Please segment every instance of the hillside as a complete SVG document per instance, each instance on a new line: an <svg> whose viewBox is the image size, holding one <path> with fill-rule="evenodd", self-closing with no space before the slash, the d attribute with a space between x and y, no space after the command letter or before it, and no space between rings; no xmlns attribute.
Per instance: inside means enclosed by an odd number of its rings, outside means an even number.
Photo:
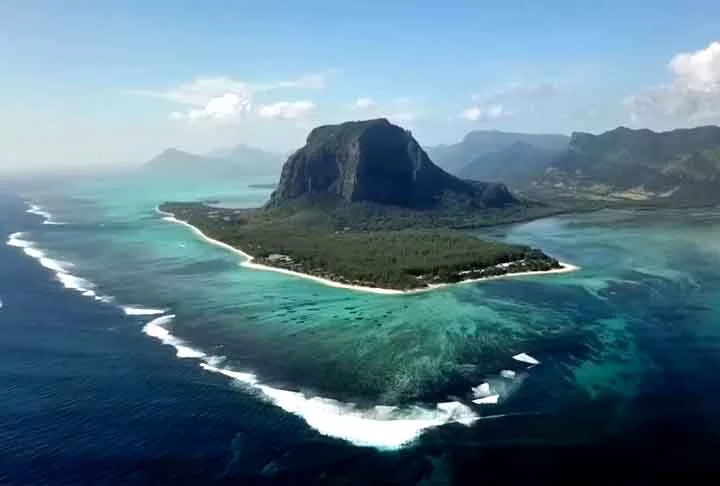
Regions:
<svg viewBox="0 0 720 486"><path fill-rule="evenodd" d="M469 179L496 181L502 181L511 185L519 181L525 181L539 170L544 168L560 155L562 151L543 148L523 142L517 142L500 150L484 154L474 159L471 163L460 170L459 176Z"/></svg>
<svg viewBox="0 0 720 486"><path fill-rule="evenodd" d="M662 205L696 205L720 203L720 126L706 126L689 129L681 129L665 132L655 132L647 129L637 130L621 127L599 135L583 133L574 133L567 151L553 160L526 183L534 190L599 200L620 201L634 201Z"/></svg>
<svg viewBox="0 0 720 486"><path fill-rule="evenodd" d="M464 169L485 155L502 152L516 144L525 144L544 151L560 151L566 148L570 140L569 136L557 134L534 134L507 132L492 130L470 131L460 143L431 147L427 147L427 152L434 162L448 172L458 175L465 173Z"/></svg>

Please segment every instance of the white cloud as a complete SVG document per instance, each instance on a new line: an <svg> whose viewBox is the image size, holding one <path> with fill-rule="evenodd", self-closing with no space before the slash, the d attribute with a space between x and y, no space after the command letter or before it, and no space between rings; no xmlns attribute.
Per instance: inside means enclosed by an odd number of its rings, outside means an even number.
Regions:
<svg viewBox="0 0 720 486"><path fill-rule="evenodd" d="M353 102L349 107L360 116L367 118L385 118L394 123L400 125L406 125L411 124L417 120L420 116L416 108L408 97L400 97L394 98L387 102L381 103L371 97L360 97Z"/></svg>
<svg viewBox="0 0 720 486"><path fill-rule="evenodd" d="M260 117L270 119L296 120L307 117L314 109L315 105L312 101L306 100L301 100L297 101L283 101L267 105L262 105L257 108L257 113Z"/></svg>
<svg viewBox="0 0 720 486"><path fill-rule="evenodd" d="M278 89L290 89L294 88L303 89L323 89L327 87L327 83L329 76L335 71L325 71L327 72L313 73L309 73L292 80L279 81L267 83L259 83L253 86L254 89L258 91L264 91Z"/></svg>
<svg viewBox="0 0 720 486"><path fill-rule="evenodd" d="M191 82L182 84L176 88L162 91L144 90L127 90L123 92L126 94L140 96L165 100L192 105L204 105L214 98L221 96L227 93L238 92L248 93L250 89L246 83L226 77L200 77Z"/></svg>
<svg viewBox="0 0 720 486"><path fill-rule="evenodd" d="M472 121L478 121L482 116L483 112L481 108L477 106L473 106L461 112L461 117L467 120Z"/></svg>
<svg viewBox="0 0 720 486"><path fill-rule="evenodd" d="M513 114L500 104L489 104L484 106L474 105L465 110L460 114L461 118L470 121L491 121L509 117Z"/></svg>
<svg viewBox="0 0 720 486"><path fill-rule="evenodd" d="M191 109L187 114L187 118L191 120L197 120L212 119L222 121L227 121L239 118L250 111L251 107L249 96L244 93L227 93L221 96L213 98L202 108Z"/></svg>
<svg viewBox="0 0 720 486"><path fill-rule="evenodd" d="M176 88L163 91L133 90L124 92L127 94L164 100L188 106L184 111L176 110L170 113L170 119L184 119L193 121L204 120L231 121L242 117L251 110L251 91L247 83L226 77L212 77L210 78L199 78L189 83L183 84Z"/></svg>
<svg viewBox="0 0 720 486"><path fill-rule="evenodd" d="M514 83L507 85L496 91L484 94L476 94L471 97L472 105L460 113L460 117L465 120L477 122L488 122L508 118L520 111L531 111L535 109L535 105L548 98L553 97L559 94L559 89L554 83L542 82L533 84L519 83Z"/></svg>
<svg viewBox="0 0 720 486"><path fill-rule="evenodd" d="M667 84L647 89L635 95L626 97L622 104L628 109L631 120L635 123L650 121L656 122L683 123L720 122L720 41L709 44L706 48L693 52L676 54L668 64L668 68L673 76L672 81Z"/></svg>
<svg viewBox="0 0 720 486"><path fill-rule="evenodd" d="M184 110L174 110L169 115L170 119L195 121L208 120L227 122L242 119L253 112L253 96L255 92L282 89L323 89L326 85L328 73L306 74L291 80L260 84L253 84L227 77L201 77L172 89L158 91L146 90L127 90L126 94L164 100L187 106ZM281 102L261 106L255 111L258 115L267 118L293 119L303 117L314 108L314 103L307 101Z"/></svg>
<svg viewBox="0 0 720 486"><path fill-rule="evenodd" d="M353 108L361 110L373 109L377 107L377 103L372 98L368 97L361 97L356 100L353 104Z"/></svg>
<svg viewBox="0 0 720 486"><path fill-rule="evenodd" d="M710 44L707 48L691 53L682 53L675 56L670 62L669 67L685 85L692 89L705 90L714 90L718 88L720 84L720 42L717 41Z"/></svg>

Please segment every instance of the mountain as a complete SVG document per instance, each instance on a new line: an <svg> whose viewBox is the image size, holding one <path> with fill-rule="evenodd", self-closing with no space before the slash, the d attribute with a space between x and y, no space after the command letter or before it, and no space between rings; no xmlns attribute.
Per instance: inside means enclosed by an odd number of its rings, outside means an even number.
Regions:
<svg viewBox="0 0 720 486"><path fill-rule="evenodd" d="M195 170L200 167L202 167L209 161L214 161L214 158L208 157L187 152L174 148L169 148L154 157L143 165L143 168L147 170L179 170L183 171L190 170Z"/></svg>
<svg viewBox="0 0 720 486"><path fill-rule="evenodd" d="M281 160L280 156L242 145L227 150L214 152L207 155L199 155L171 148L165 150L143 165L143 171L154 173L195 176L228 177L271 175L279 173L281 165Z"/></svg>
<svg viewBox="0 0 720 486"><path fill-rule="evenodd" d="M240 144L230 148L217 150L209 153L208 156L222 159L234 162L248 170L253 172L253 175L271 175L278 174L281 170L283 159L281 155L261 150L244 144Z"/></svg>
<svg viewBox="0 0 720 486"><path fill-rule="evenodd" d="M720 203L720 126L705 126L690 129L679 129L666 132L656 132L646 129L636 130L620 127L602 134L574 133L567 150L548 165L542 172L532 179L533 188L599 199L661 202L686 205Z"/></svg>
<svg viewBox="0 0 720 486"><path fill-rule="evenodd" d="M461 208L466 209L498 208L518 202L504 184L464 181L449 174L434 164L409 132L383 119L376 119L323 126L311 130L305 146L293 153L284 165L278 187L271 197L268 207L279 207L291 205L299 201L327 201L344 204L367 203L413 209Z"/></svg>
<svg viewBox="0 0 720 486"><path fill-rule="evenodd" d="M441 167L449 172L459 175L463 169L483 155L502 151L518 143L523 143L543 150L558 151L566 148L570 140L569 136L557 134L533 134L506 132L494 130L469 131L462 141L456 144L431 147L427 149L429 156Z"/></svg>
<svg viewBox="0 0 720 486"><path fill-rule="evenodd" d="M559 150L554 150L540 147L524 142L515 142L509 146L499 150L483 154L476 158L469 164L459 171L459 176L469 179L502 181L512 185L517 181L524 181L540 169L545 167L563 152Z"/></svg>

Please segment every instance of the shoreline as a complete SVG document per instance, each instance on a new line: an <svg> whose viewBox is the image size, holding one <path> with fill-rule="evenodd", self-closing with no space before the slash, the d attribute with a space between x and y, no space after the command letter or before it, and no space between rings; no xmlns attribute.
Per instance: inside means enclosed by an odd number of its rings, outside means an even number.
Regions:
<svg viewBox="0 0 720 486"><path fill-rule="evenodd" d="M314 281L321 284L331 287L383 295L410 295L445 288L450 286L467 284L514 277L559 274L572 272L580 270L580 267L564 262L559 262L561 268L542 271L532 271L509 273L501 275L462 280L458 282L452 282L437 284L431 284L423 288L403 290L347 284L316 276L282 268L255 263L252 255L221 241L208 236L198 228L185 221L176 218L174 214L163 211L156 207L155 211L163 216L163 220L183 225L191 229L198 237L209 243L223 248L242 257L246 260L240 265L246 268L263 271L270 271Z"/></svg>

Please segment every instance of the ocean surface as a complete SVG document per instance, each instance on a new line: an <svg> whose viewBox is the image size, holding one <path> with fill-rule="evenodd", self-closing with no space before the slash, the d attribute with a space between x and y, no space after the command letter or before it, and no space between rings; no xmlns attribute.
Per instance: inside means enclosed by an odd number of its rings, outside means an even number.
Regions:
<svg viewBox="0 0 720 486"><path fill-rule="evenodd" d="M716 483L720 479L717 452L720 441L720 209L669 211L603 211L476 231L481 236L533 245L582 269L574 273L510 278L403 296L376 295L328 287L305 279L243 268L239 256L204 241L186 227L167 221L154 208L165 200L207 200L223 206L250 207L263 203L270 191L249 186L271 180L223 181L102 174L90 177L0 183L0 297L0 485L129 484L597 484Z"/></svg>

